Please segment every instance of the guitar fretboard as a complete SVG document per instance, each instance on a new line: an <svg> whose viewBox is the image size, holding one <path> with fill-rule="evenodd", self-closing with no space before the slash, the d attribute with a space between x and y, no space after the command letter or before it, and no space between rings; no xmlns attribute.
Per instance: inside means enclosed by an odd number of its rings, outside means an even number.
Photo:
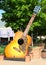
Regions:
<svg viewBox="0 0 46 65"><path fill-rule="evenodd" d="M36 14L33 14L25 30L23 34L24 37L28 34L30 27L32 24L36 16Z"/></svg>

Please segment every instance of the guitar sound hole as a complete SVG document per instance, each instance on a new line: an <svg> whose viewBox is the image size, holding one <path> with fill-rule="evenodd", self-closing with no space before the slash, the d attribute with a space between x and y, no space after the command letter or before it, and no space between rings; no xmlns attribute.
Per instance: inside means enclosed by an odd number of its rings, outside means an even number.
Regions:
<svg viewBox="0 0 46 65"><path fill-rule="evenodd" d="M25 42L24 41L22 38L18 40L18 44L21 45Z"/></svg>

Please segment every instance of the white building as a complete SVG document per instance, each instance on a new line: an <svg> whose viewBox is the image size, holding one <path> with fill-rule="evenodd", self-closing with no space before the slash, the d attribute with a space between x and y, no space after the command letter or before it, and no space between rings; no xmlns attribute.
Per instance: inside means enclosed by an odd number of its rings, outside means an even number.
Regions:
<svg viewBox="0 0 46 65"><path fill-rule="evenodd" d="M11 40L9 39L14 37L14 32L11 27L3 27L5 28L0 28L0 42L2 37L4 39L8 38L8 42L9 41Z"/></svg>

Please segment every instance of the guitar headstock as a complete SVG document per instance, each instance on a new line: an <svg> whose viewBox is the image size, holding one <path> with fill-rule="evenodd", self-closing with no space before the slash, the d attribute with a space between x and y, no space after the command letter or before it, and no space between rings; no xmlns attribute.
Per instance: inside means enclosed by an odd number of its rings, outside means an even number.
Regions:
<svg viewBox="0 0 46 65"><path fill-rule="evenodd" d="M35 6L34 10L33 10L35 14L38 14L40 12L41 8L41 6Z"/></svg>

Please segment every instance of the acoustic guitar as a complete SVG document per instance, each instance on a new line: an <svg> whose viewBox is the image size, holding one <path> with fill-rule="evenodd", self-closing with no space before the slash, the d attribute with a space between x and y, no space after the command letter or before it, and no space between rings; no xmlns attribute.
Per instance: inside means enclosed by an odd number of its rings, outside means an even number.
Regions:
<svg viewBox="0 0 46 65"><path fill-rule="evenodd" d="M15 33L15 37L14 37L13 41L10 42L6 47L4 52L7 59L8 58L24 58L25 56L26 54L27 56L28 48L32 43L32 39L31 36L28 35L28 34L30 27L32 24L36 16L36 15L40 10L40 6L35 6L34 11L33 9L34 12L26 28L24 32L18 31Z"/></svg>

